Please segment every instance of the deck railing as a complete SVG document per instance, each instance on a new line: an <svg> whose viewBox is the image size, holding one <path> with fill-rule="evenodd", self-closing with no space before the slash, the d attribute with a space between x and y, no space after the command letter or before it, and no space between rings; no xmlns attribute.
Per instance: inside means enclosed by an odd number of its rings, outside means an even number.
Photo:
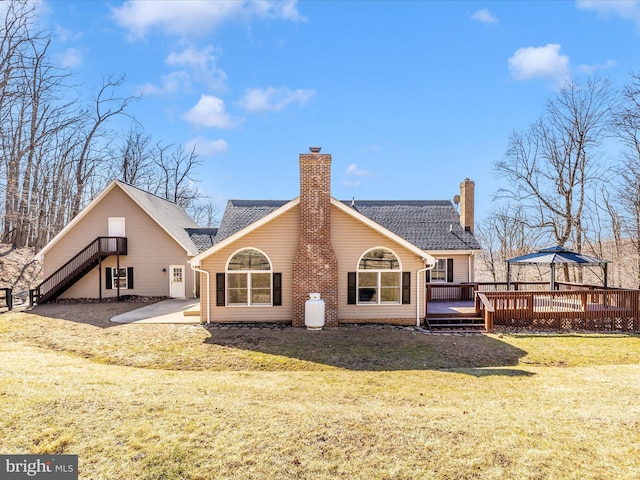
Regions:
<svg viewBox="0 0 640 480"><path fill-rule="evenodd" d="M487 331L499 326L528 329L579 330L604 331L640 331L640 290L636 290L560 282L556 282L556 290L550 291L548 282L512 282L508 285L504 282L477 282L457 284L427 284L426 291L427 306L425 310L428 314L428 302L454 302L475 300L475 315L484 317Z"/></svg>
<svg viewBox="0 0 640 480"><path fill-rule="evenodd" d="M480 309L485 319L485 328L490 331L496 326L531 329L585 330L600 331L640 331L640 291L619 289L584 289L580 290L555 291L505 292L484 292L478 293Z"/></svg>

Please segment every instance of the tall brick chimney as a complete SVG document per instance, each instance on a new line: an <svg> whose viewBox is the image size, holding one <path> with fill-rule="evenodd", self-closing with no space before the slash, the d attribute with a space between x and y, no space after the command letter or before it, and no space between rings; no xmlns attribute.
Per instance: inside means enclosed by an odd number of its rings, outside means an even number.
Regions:
<svg viewBox="0 0 640 480"><path fill-rule="evenodd" d="M338 265L331 243L331 224L330 220L331 198L330 184L331 180L331 154L320 154L320 147L310 147L310 154L300 154L299 160L300 168L300 201L299 206L300 218L299 245L293 264L293 327L304 327L305 303L311 293L318 292L325 303L325 326L338 326L338 289Z"/></svg>
<svg viewBox="0 0 640 480"><path fill-rule="evenodd" d="M466 178L460 185L460 222L463 227L473 233L474 231L474 191L475 183L468 178Z"/></svg>

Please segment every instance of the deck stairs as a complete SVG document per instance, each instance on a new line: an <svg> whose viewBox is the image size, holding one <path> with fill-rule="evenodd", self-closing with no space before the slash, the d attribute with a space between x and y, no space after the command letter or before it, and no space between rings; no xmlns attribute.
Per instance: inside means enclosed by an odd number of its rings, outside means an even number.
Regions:
<svg viewBox="0 0 640 480"><path fill-rule="evenodd" d="M112 255L127 255L127 237L98 237L79 252L35 288L30 291L30 298L31 304L42 304L56 299L69 288L106 258Z"/></svg>
<svg viewBox="0 0 640 480"><path fill-rule="evenodd" d="M434 332L485 332L485 324L484 319L480 317L458 316L453 316L451 317L427 317L425 320L425 327Z"/></svg>
<svg viewBox="0 0 640 480"><path fill-rule="evenodd" d="M425 327L430 330L436 332L480 332L485 331L485 324L484 320L480 315L476 313L475 305L471 302L438 302L429 304L428 314L425 319Z"/></svg>

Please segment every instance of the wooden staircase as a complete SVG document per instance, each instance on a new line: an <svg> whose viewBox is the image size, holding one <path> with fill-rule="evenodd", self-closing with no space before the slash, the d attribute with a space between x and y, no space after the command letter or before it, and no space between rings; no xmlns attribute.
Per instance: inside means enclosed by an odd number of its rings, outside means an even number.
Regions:
<svg viewBox="0 0 640 480"><path fill-rule="evenodd" d="M35 288L30 291L30 298L31 304L42 304L54 300L107 257L113 255L127 255L127 237L98 237L83 249Z"/></svg>

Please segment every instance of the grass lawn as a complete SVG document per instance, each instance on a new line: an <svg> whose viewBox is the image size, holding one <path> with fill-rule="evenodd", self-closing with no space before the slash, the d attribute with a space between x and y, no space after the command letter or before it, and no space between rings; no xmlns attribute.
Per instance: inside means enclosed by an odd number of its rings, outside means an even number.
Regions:
<svg viewBox="0 0 640 480"><path fill-rule="evenodd" d="M640 479L640 335L514 335L434 336L409 331L354 328L310 332L300 329L208 329L198 326L110 324L106 319L131 305L41 306L30 312L0 314L0 454L48 453L78 454L81 479L518 479Z"/></svg>

